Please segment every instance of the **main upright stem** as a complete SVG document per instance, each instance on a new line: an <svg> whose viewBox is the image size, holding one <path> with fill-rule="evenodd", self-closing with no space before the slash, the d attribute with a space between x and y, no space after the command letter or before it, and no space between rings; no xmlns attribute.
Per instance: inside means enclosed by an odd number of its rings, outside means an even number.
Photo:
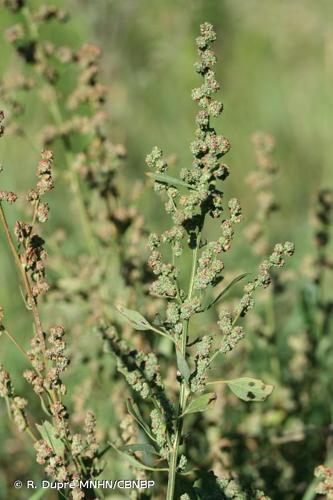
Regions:
<svg viewBox="0 0 333 500"><path fill-rule="evenodd" d="M180 387L178 420L177 423L173 446L169 458L169 473L166 500L173 500L174 498L177 470L177 466L179 450L182 435L183 423L183 417L180 416L185 412L188 396L188 392L184 381L182 378ZM193 251L191 275L188 295L188 299L192 299L193 288L197 262L198 251L201 241L201 229L197 236L196 246ZM184 320L183 327L182 338L180 351L185 360L186 358L186 351L189 327L189 320Z"/></svg>

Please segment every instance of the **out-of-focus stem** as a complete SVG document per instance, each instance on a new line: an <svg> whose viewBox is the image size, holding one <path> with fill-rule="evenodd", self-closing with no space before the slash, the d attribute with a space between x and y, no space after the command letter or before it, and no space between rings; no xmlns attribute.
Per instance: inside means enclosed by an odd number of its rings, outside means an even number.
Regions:
<svg viewBox="0 0 333 500"><path fill-rule="evenodd" d="M89 252L92 256L96 256L96 245L94 236L85 204L78 174L74 169L73 165L73 161L64 138L62 138L65 160L68 170L70 173L70 180L72 191L75 197L77 204L83 231L86 242ZM50 98L50 110L54 120L59 127L63 124L63 120L59 105L58 98L54 89L46 80L45 83L48 87ZM37 41L39 36L38 27L27 4L22 10L27 26L33 39ZM41 54L42 59L44 59L42 52Z"/></svg>

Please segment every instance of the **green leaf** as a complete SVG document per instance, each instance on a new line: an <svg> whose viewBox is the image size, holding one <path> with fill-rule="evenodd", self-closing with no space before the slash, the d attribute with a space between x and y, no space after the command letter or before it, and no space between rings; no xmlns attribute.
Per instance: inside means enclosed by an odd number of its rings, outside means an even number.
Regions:
<svg viewBox="0 0 333 500"><path fill-rule="evenodd" d="M160 335L167 338L175 343L174 338L168 333L162 330L157 328L148 322L141 314L136 311L128 309L122 306L118 305L117 308L118 311L121 315L124 318L131 324L134 329L142 331L145 330L149 330L159 334Z"/></svg>
<svg viewBox="0 0 333 500"><path fill-rule="evenodd" d="M236 396L245 401L262 401L266 400L268 396L272 393L274 386L263 382L261 380L247 377L224 381L230 389Z"/></svg>
<svg viewBox="0 0 333 500"><path fill-rule="evenodd" d="M157 468L148 466L144 464L137 459L132 455L126 453L120 449L116 447L112 442L108 443L111 445L113 449L119 453L121 455L130 463L136 468L151 471L168 471L168 469L166 468Z"/></svg>
<svg viewBox="0 0 333 500"><path fill-rule="evenodd" d="M148 436L149 437L154 441L155 441L155 439L152 434L149 427L148 426L145 422L141 414L138 406L133 399L128 399L126 403L127 409L129 413L136 421Z"/></svg>
<svg viewBox="0 0 333 500"><path fill-rule="evenodd" d="M209 309L214 305L218 303L230 290L233 286L250 274L251 273L244 273L234 278L215 298L202 310L205 311Z"/></svg>
<svg viewBox="0 0 333 500"><path fill-rule="evenodd" d="M118 311L124 319L125 318L136 330L150 330L154 328L141 314L136 311L128 309L122 306L117 305L117 309Z"/></svg>
<svg viewBox="0 0 333 500"><path fill-rule="evenodd" d="M183 414L184 415L192 413L203 412L207 410L210 406L211 404L215 402L216 398L216 394L214 392L210 392L202 395L191 401L185 410Z"/></svg>
<svg viewBox="0 0 333 500"><path fill-rule="evenodd" d="M132 444L126 445L121 447L120 450L125 452L129 451L134 452L143 452L143 453L159 455L158 453L152 445L143 443L134 443L136 444Z"/></svg>
<svg viewBox="0 0 333 500"><path fill-rule="evenodd" d="M37 429L42 437L48 444L53 450L56 455L63 456L65 448L64 444L60 438L56 437L57 433L53 425L49 421L44 421L42 425L36 424Z"/></svg>
<svg viewBox="0 0 333 500"><path fill-rule="evenodd" d="M192 190L195 190L195 187L185 182L180 179L163 174L157 173L150 172L146 173L147 176L152 178L156 181L165 184L173 186L178 186L185 187Z"/></svg>
<svg viewBox="0 0 333 500"><path fill-rule="evenodd" d="M185 381L188 383L190 378L191 372L189 366L180 350L178 348L176 349L177 365L178 369Z"/></svg>

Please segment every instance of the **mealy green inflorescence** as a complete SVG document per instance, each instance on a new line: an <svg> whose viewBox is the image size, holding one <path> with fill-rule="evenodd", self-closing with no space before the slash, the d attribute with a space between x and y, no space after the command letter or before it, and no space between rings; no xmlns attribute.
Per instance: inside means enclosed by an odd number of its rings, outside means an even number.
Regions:
<svg viewBox="0 0 333 500"><path fill-rule="evenodd" d="M286 256L292 255L294 250L293 243L277 244L270 257L261 264L256 275L245 285L243 295L232 311L223 306L218 323L222 331L222 341L210 335L194 336L189 322L195 315L203 313L222 300L224 289L220 290L215 298L211 298L214 288L226 279L223 275L225 264L223 255L231 249L235 228L241 220L242 213L239 201L235 198L226 201L220 185L229 175L229 169L223 160L230 148L230 141L217 133L212 123L223 112L223 104L214 98L220 88L214 73L216 58L211 48L216 36L212 26L206 23L201 26L201 33L197 40L199 59L194 68L202 78L202 84L193 90L192 97L199 107L196 119L195 138L190 147L193 158L191 168L182 168L178 177L170 175L168 163L159 147L155 147L145 160L150 170L148 174L154 181L154 188L165 200L165 211L171 216L172 226L160 234L153 233L148 237L149 256L148 263L155 278L150 287L150 295L166 300L165 313L161 312L155 321L149 322L140 313L120 307L119 311L136 330L150 330L169 339L174 344L176 353L174 363L177 367L175 384L179 386L178 401L173 403L175 391L173 386L172 396L167 395L168 384L163 384L163 363L153 353L147 354L131 348L113 334L108 335L109 345L116 356L118 369L125 377L130 386L145 401L144 413L148 402L154 404L148 423L143 423L137 409L129 408L130 413L145 431L149 439L158 450L161 458L167 462L169 472L167 499L172 500L174 496L176 475L185 470L188 458L183 440L183 426L186 415L207 410L216 397L214 393L200 394L206 389L208 374L215 358L221 353L225 355L234 348L244 336L243 327L237 323L254 307L254 295L258 288L265 288L271 283L270 272L273 267L282 267ZM264 400L272 389L259 381L244 378L236 380L235 394L242 399ZM205 223L209 217L220 223L216 239L205 241ZM184 263L190 252L192 264L190 274ZM234 284L229 283L225 291ZM184 453L179 450L184 446Z"/></svg>
<svg viewBox="0 0 333 500"><path fill-rule="evenodd" d="M190 146L193 157L192 168L183 168L180 173L180 180L167 177L168 166L160 149L155 147L146 159L148 167L154 170L155 189L166 193L167 197L165 208L172 217L174 225L169 229L160 235L152 234L149 239L150 254L149 265L157 278L150 288L152 295L166 298L170 301L167 310L167 322L178 336L181 332L182 320L188 320L202 309L202 292L211 286L215 286L220 280L224 265L220 255L230 249L235 226L241 220L241 209L238 200L232 198L228 203L228 216L222 220L218 240L207 243L202 250L193 277L193 288L198 295L187 297L185 291L178 288L177 281L181 269L174 264L164 262L161 245L171 245L174 258L179 257L186 246L200 250L201 244L200 236L206 215L218 219L223 215L223 193L218 186L219 181L223 181L229 175L229 168L223 163L222 158L230 150L230 143L228 139L218 134L210 121L222 114L223 104L213 97L220 88L213 69L217 59L210 48L216 37L211 25L205 23L201 28L201 35L197 40L197 44L200 61L195 65L195 69L204 78L201 86L193 90L192 97L199 107L196 119L195 139ZM188 244L183 246L185 238Z"/></svg>

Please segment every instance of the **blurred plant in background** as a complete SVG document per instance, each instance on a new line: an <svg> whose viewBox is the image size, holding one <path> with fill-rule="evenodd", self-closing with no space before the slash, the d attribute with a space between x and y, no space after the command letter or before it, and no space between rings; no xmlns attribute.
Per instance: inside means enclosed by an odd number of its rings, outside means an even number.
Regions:
<svg viewBox="0 0 333 500"><path fill-rule="evenodd" d="M19 70L2 80L1 97L6 108L8 129L18 140L23 137L25 145L34 143L38 148L52 147L56 152L60 168L56 174L59 184L59 205L68 204L70 219L74 222L64 231L59 227L48 235L48 244L51 248L50 271L52 283L44 309L46 319L57 318L59 314L66 318L66 326L73 332L70 345L73 370L78 374L72 378L74 420L79 424L84 420L83 406L93 392L97 396L96 383L102 392L96 398L98 407L100 403L110 408L113 400L104 397L102 347L102 341L91 341L92 327L100 320L110 320L115 297L126 295L126 300L131 301L131 287L136 288L138 282L143 289L149 273L141 256L140 246L144 248L143 220L133 204L141 189L139 184L127 192L128 198L120 197L120 191L115 182L116 171L125 155L124 146L112 144L105 122L107 117L104 108L107 88L99 82L99 64L100 50L97 46L85 43L79 47L76 42L71 45L55 44L48 39L48 26L54 25L60 29L59 41L66 37L66 29L61 25L69 20L68 14L56 6L28 2L4 3L17 23L5 30L5 37L17 52ZM39 129L36 135L24 122L29 116L29 103L35 100L42 104ZM48 213L48 205L39 205L37 191L31 190L28 197L31 203L37 204L34 220L46 220ZM76 241L74 251L65 245L74 233ZM107 381L113 369L109 362L104 376ZM110 423L109 419L104 419L105 433Z"/></svg>

